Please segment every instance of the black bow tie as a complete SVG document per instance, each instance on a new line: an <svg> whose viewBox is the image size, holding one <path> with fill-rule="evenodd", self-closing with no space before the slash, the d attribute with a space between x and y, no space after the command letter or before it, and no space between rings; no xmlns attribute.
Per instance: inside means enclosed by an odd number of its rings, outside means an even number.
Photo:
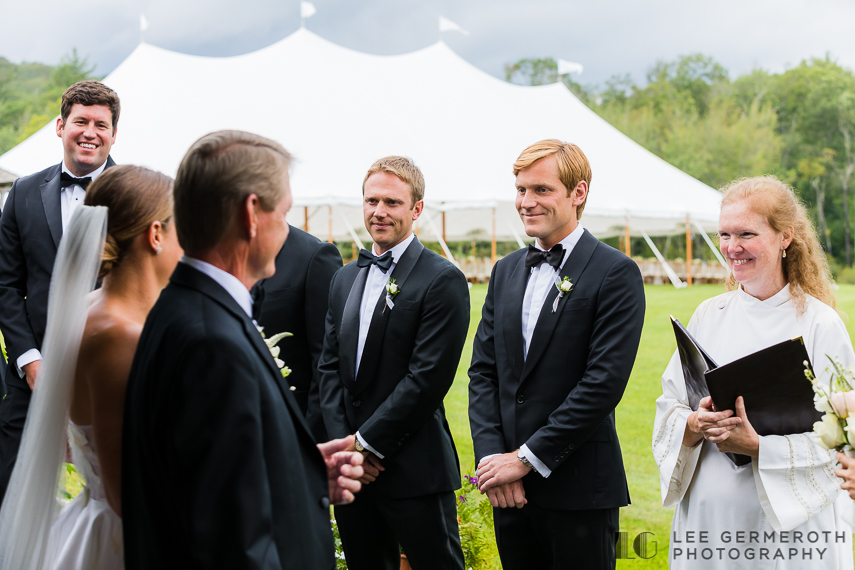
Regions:
<svg viewBox="0 0 855 570"><path fill-rule="evenodd" d="M61 187L64 188L74 185L78 185L82 187L85 192L92 181L92 178L90 177L77 178L66 172L61 172Z"/></svg>
<svg viewBox="0 0 855 570"><path fill-rule="evenodd" d="M358 268L367 267L373 264L377 266L384 274L387 273L393 262L393 259L391 251L386 252L380 256L376 256L364 249L361 249L358 256L357 263Z"/></svg>
<svg viewBox="0 0 855 570"><path fill-rule="evenodd" d="M525 265L527 269L539 266L544 260L555 269L558 270L560 267L564 257L564 249L561 244L557 244L548 251L541 250L534 245L529 246L526 256Z"/></svg>

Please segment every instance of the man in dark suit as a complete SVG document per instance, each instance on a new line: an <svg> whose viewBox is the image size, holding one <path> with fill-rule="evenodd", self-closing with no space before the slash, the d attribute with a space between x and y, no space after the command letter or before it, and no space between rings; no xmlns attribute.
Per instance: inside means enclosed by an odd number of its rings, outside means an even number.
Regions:
<svg viewBox="0 0 855 570"><path fill-rule="evenodd" d="M63 143L63 161L38 173L19 178L12 186L0 222L0 329L3 333L9 357L6 376L7 391L0 407L0 499L4 494L16 460L32 391L42 358L40 351L45 332L50 281L59 242L77 206L83 203L88 184L114 163L108 154L115 141L120 109L119 98L115 92L97 81L84 81L69 87L62 96L61 115L56 124L56 131Z"/></svg>
<svg viewBox="0 0 855 570"><path fill-rule="evenodd" d="M316 445L305 420L251 316L251 287L260 279L270 277L275 269L274 261L288 234L286 215L291 204L288 173L290 155L279 144L259 136L237 131L223 131L207 135L193 144L179 167L174 188L176 230L185 255L148 317L138 345L127 388L122 444L122 507L125 561L127 569L244 568L333 569L334 554L328 506L352 500L360 485L362 456L344 451L353 438Z"/></svg>
<svg viewBox="0 0 855 570"><path fill-rule="evenodd" d="M487 493L494 508L494 522L501 561L505 570L564 568L602 569L616 567L614 537L619 527L619 509L630 501L613 413L623 394L635 359L642 328L645 304L641 274L630 258L598 241L579 224L592 176L588 161L578 146L547 139L525 149L514 165L517 191L516 204L528 235L536 238L536 244L503 258L494 267L474 344L470 371L469 412L480 490Z"/></svg>
<svg viewBox="0 0 855 570"><path fill-rule="evenodd" d="M263 327L268 336L283 332L291 332L294 336L283 339L279 344L281 351L279 357L291 371L287 378L299 407L306 418L317 441L327 441L319 403L317 366L323 346L324 330L330 283L335 272L342 267L342 258L334 244L323 242L308 233L291 226L287 240L276 258L276 273L270 278L262 280L253 288L254 310L258 324Z"/></svg>
<svg viewBox="0 0 855 570"><path fill-rule="evenodd" d="M366 457L364 487L353 504L336 508L335 512L347 564L351 570L388 570L400 568L400 544L414 569L463 569L463 558L456 515L455 490L460 487L461 479L454 442L444 414L443 400L453 381L467 332L469 320L469 294L464 275L449 262L425 248L412 233L412 226L423 210L424 176L409 158L391 156L378 160L369 170L363 182L364 223L374 241L373 254L362 249L357 260L336 273L331 286L324 347L319 365L321 406L327 431L331 437L357 436L353 447Z"/></svg>

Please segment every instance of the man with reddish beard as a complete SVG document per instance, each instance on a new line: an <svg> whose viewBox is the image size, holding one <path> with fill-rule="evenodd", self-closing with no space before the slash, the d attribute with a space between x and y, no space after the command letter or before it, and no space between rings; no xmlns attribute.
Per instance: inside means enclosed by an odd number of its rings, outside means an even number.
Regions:
<svg viewBox="0 0 855 570"><path fill-rule="evenodd" d="M0 327L5 339L8 357L5 397L0 405L0 499L4 496L16 459L32 391L35 384L42 357L40 352L46 326L48 297L51 275L59 242L76 208L83 203L88 184L114 163L109 154L115 141L120 109L119 97L113 90L97 81L83 81L69 87L62 96L60 117L56 123L56 131L63 144L63 161L37 173L18 179L11 189L0 220Z"/></svg>
<svg viewBox="0 0 855 570"><path fill-rule="evenodd" d="M635 360L643 323L645 300L640 270L631 259L597 240L579 224L593 175L586 157L577 146L552 139L541 141L525 149L514 164L517 208L529 236L536 238L535 244L504 257L494 267L475 340L469 375L469 415L480 489L493 505L496 537L503 568L513 570L565 568L605 569L615 567L619 508L630 503L613 413L623 394Z"/></svg>
<svg viewBox="0 0 855 570"><path fill-rule="evenodd" d="M335 512L348 568L355 570L390 570L400 568L400 544L414 570L463 570L463 556L457 524L455 491L462 482L455 448L442 403L453 382L469 325L469 293L464 276L453 264L425 248L412 233L413 222L422 214L425 182L421 172L409 158L392 156L378 160L368 171L363 182L363 202L365 226L374 241L373 252L362 250L357 261L339 270L332 279L323 351L319 362L320 401L325 426L331 439L355 435L354 449L365 455L363 489L352 504L336 507Z"/></svg>

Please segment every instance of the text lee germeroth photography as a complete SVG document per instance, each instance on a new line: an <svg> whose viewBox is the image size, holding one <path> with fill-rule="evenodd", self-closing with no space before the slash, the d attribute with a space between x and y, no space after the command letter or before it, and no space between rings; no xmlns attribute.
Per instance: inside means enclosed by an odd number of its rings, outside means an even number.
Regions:
<svg viewBox="0 0 855 570"><path fill-rule="evenodd" d="M0 7L0 475L0 568L18 569L525 570L567 569L774 570L854 570L855 426L855 236L851 198L855 183L855 5L848 3L694 3L494 2L292 0L112 2L109 9L50 1Z"/></svg>

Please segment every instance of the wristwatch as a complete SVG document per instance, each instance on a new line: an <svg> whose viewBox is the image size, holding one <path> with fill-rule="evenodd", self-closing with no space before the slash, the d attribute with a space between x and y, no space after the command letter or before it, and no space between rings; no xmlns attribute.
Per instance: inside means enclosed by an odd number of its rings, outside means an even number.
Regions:
<svg viewBox="0 0 855 570"><path fill-rule="evenodd" d="M356 451L361 452L362 452L366 451L365 447L362 445L358 438L355 437L354 444Z"/></svg>
<svg viewBox="0 0 855 570"><path fill-rule="evenodd" d="M535 467L525 456L521 455L521 451L518 451L518 458L525 466L529 468L534 472L539 474L536 468Z"/></svg>

